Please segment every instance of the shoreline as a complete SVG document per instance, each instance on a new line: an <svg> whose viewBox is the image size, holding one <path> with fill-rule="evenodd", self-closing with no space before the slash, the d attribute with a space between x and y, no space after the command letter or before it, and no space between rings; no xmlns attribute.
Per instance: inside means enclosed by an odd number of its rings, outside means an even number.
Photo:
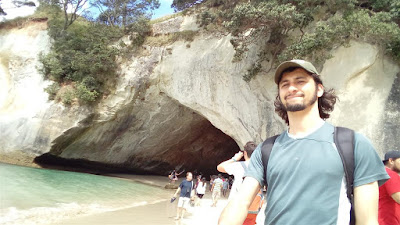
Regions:
<svg viewBox="0 0 400 225"><path fill-rule="evenodd" d="M112 225L116 224L125 225L131 224L146 225L202 225L207 224L214 225L218 224L218 220L221 213L227 204L229 194L225 197L221 196L217 204L217 207L211 207L212 203L211 193L207 183L207 189L203 199L200 200L200 206L189 207L183 219L179 220L175 220L177 205L177 200L170 204L170 199L152 204L148 204L119 210L106 212L67 219L65 219L57 223L53 223L50 225L89 225L93 224L106 225ZM119 174L103 174L107 176L130 180L157 187L164 188L168 181L168 177L147 175ZM265 216L264 215L265 203L257 218L257 224L263 224ZM181 178L174 184L179 185L184 178ZM171 192L171 197L175 193L175 189L169 189Z"/></svg>
<svg viewBox="0 0 400 225"><path fill-rule="evenodd" d="M105 176L123 179L133 181L152 186L161 188L166 189L165 187L168 183L168 177L161 176L157 175L137 175L133 174L115 173L107 173L105 174L100 174L101 176ZM170 190L175 190L179 185L182 179L181 177L175 184L177 187Z"/></svg>

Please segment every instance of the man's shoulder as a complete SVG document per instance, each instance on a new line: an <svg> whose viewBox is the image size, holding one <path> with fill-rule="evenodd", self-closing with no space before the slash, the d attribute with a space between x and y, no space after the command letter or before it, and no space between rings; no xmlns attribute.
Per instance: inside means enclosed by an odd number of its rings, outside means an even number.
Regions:
<svg viewBox="0 0 400 225"><path fill-rule="evenodd" d="M185 180L182 181L182 184L191 183L193 181L189 181L185 179Z"/></svg>

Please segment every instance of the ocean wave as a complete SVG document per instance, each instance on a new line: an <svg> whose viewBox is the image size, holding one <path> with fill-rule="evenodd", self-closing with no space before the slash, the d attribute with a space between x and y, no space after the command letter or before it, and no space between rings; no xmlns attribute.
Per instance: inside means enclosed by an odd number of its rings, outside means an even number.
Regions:
<svg viewBox="0 0 400 225"><path fill-rule="evenodd" d="M75 202L71 203L59 203L54 207L38 207L27 209L22 210L15 207L11 207L4 209L0 209L0 224L5 225L35 225L54 224L63 220L73 218L97 214L107 212L126 209L145 205L149 204L153 204L161 202L166 201L165 199L148 202L146 201L136 202L126 205L107 205L94 203L92 204L79 204Z"/></svg>

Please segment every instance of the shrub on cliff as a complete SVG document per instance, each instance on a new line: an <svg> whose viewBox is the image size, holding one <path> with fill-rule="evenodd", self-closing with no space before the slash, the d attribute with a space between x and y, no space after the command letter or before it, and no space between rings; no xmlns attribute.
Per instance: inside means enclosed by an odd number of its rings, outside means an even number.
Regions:
<svg viewBox="0 0 400 225"><path fill-rule="evenodd" d="M233 36L231 43L236 51L233 61L238 61L245 57L249 46L254 44L258 46L258 57L243 77L247 82L256 75L261 72L268 72L282 61L294 58L307 58L321 63L330 57L330 51L336 47L348 44L350 39L359 40L382 46L385 52L400 62L400 29L398 25L400 21L400 0L369 0L361 2L354 0L322 1L318 0L257 0L255 1L240 1L232 8L218 7L223 11L217 14L210 10L202 11L200 18L200 25L206 27L210 22L224 20L223 25Z"/></svg>
<svg viewBox="0 0 400 225"><path fill-rule="evenodd" d="M110 45L124 34L117 28L89 22L81 22L72 24L67 30L63 30L63 25L62 20L53 19L49 23L49 35L53 38L54 43L49 54L40 57L43 66L41 70L44 76L58 83L76 82L75 90L77 98L85 102L93 102L106 89L110 89L112 84L109 80L115 79L117 66L115 59L119 51Z"/></svg>

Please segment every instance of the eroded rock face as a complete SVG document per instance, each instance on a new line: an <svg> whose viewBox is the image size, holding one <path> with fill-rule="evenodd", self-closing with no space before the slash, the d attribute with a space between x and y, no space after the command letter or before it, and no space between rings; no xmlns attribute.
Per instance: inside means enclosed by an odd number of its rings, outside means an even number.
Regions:
<svg viewBox="0 0 400 225"><path fill-rule="evenodd" d="M218 36L201 32L192 42L179 41L167 47L146 47L147 54L134 57L120 65L120 73L115 92L103 99L96 108L66 107L46 99L43 89L47 84L35 70L27 76L19 71L31 64L27 63L11 69L8 62L0 75L0 83L8 79L11 87L17 86L15 76L26 82L31 82L32 77L39 80L33 89L43 97L38 98L28 95L18 99L10 97L11 92L1 91L0 101L19 105L24 102L36 101L34 110L26 107L21 109L22 114L15 114L16 110L0 104L0 153L7 154L11 152L23 152L39 156L36 161L44 164L56 164L67 166L94 168L98 170L131 171L141 173L164 174L174 168L184 168L188 171L196 169L205 173L216 173L215 167L220 162L230 158L249 140L259 142L286 129L284 123L274 112L273 102L277 91L273 79L273 72L259 75L247 84L242 78L257 56L257 46L252 47L243 61L232 64L233 51L229 36ZM399 66L386 57L374 46L363 43L351 42L351 48L342 47L332 52L333 57L325 62L320 68L325 86L335 88L341 101L337 105L329 120L333 124L353 128L370 138L381 156L390 148L398 147L398 137L400 127L399 106ZM180 31L185 27L192 29L196 27L194 18L174 18L170 23L177 23L170 29ZM1 38L10 36L10 32L2 34ZM0 48L5 48L2 41Z"/></svg>

